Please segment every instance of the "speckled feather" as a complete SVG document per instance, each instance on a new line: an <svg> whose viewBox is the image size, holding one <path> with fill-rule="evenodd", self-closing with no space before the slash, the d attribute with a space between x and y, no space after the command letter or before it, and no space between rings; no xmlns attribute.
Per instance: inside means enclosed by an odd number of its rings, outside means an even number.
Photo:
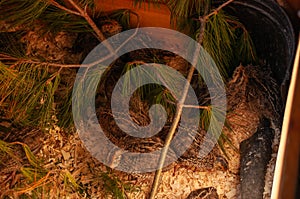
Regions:
<svg viewBox="0 0 300 199"><path fill-rule="evenodd" d="M119 33L122 31L122 27L118 21L112 19L108 19L106 20L100 21L100 27L101 31L104 35L107 38Z"/></svg>
<svg viewBox="0 0 300 199"><path fill-rule="evenodd" d="M246 66L239 65L235 70L232 78L228 84L227 93L228 95L229 109L233 110L242 102L246 103L252 111L257 112L260 117L266 117L270 119L278 125L281 123L283 106L279 87L276 81L271 74L271 70L258 66L254 66L250 65Z"/></svg>

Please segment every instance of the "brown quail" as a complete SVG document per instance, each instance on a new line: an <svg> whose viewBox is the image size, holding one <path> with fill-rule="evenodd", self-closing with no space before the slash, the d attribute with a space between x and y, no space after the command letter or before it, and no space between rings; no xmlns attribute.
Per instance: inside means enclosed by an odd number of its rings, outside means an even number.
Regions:
<svg viewBox="0 0 300 199"><path fill-rule="evenodd" d="M232 79L229 81L227 89L227 97L229 108L230 110L234 110L238 105L242 103L246 103L249 107L251 111L257 112L260 117L265 117L271 119L276 124L280 125L281 121L283 107L279 87L275 79L272 77L271 70L258 66L254 66L250 65L246 66L239 65L235 70Z"/></svg>
<svg viewBox="0 0 300 199"><path fill-rule="evenodd" d="M208 188L204 188L198 189L194 191L192 191L186 199L218 199L219 197L217 193L217 190L213 187L206 187Z"/></svg>
<svg viewBox="0 0 300 199"><path fill-rule="evenodd" d="M105 37L107 38L119 33L122 31L122 27L118 21L111 19L106 19L108 20L104 20L100 22L100 28Z"/></svg>

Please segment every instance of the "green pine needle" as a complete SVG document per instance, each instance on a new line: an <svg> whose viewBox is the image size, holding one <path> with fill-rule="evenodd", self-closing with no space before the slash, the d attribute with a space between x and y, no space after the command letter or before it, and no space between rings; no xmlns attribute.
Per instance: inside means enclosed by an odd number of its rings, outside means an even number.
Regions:
<svg viewBox="0 0 300 199"><path fill-rule="evenodd" d="M44 1L38 0L3 0L1 1L0 2L0 10L5 11L1 13L0 20L2 21L6 21L11 23L11 28L14 27L26 25L31 26L34 22L34 21L40 17L42 13L46 10L48 6Z"/></svg>
<svg viewBox="0 0 300 199"><path fill-rule="evenodd" d="M227 70L232 67L230 61L234 57L234 53L232 48L232 44L233 44L236 38L235 37L234 30L227 21L227 19L233 19L222 11L217 14L212 16L207 22L204 36L203 41L203 46L206 51L210 54L218 67L220 72L224 79L228 78Z"/></svg>

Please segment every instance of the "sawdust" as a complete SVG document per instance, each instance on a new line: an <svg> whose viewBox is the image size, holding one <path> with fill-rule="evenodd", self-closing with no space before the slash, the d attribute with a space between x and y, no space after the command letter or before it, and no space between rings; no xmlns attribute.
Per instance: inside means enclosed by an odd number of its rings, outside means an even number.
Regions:
<svg viewBox="0 0 300 199"><path fill-rule="evenodd" d="M37 136L27 138L28 143L32 149L37 141L32 140L40 140L42 147L34 153L38 158L44 160L44 168L55 173L48 178L52 183L49 198L54 198L58 195L68 198L114 198L105 189L103 178L101 178L101 173L106 172L110 172L124 183L130 184L136 188L126 192L127 198L146 198L150 190L154 175L153 173L141 174L128 174L123 172L111 170L90 155L83 145L77 133L66 133L56 126L52 129L49 129L47 134L39 133L33 131ZM162 174L162 182L159 188L156 198L175 199L173 198L184 199L193 191L201 188L212 187L216 188L219 198L235 199L239 197L239 153L227 144L225 145L228 156L229 169L225 171L198 171L192 168L185 167L179 164L175 164ZM244 114L228 114L228 118L232 123L233 131L224 130L227 135L236 138L232 140L235 146L241 140L245 139L255 132L255 122L245 119L251 117L255 119L253 113L247 112L241 108L236 111L240 111ZM274 165L276 157L276 146L278 146L278 133L277 140L273 145L274 150L273 157L266 176L266 185L264 198L269 198L270 194ZM66 189L60 176L64 174L69 171L71 175L84 190L81 194L73 190ZM2 184L4 189L9 189L12 184L6 179L12 172L7 172L4 174L2 169L1 176L1 182L6 181L6 184ZM243 125L234 125L235 120L241 121L241 117L245 118ZM250 127L244 129L244 125Z"/></svg>

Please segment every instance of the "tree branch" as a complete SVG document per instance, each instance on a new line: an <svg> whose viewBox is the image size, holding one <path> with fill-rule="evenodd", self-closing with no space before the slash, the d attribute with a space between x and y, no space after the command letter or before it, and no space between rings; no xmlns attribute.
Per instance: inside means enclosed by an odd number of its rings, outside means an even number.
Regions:
<svg viewBox="0 0 300 199"><path fill-rule="evenodd" d="M184 104L188 91L189 87L195 68L195 66L198 60L198 56L200 51L200 46L202 44L205 32L205 27L207 20L210 16L214 15L221 10L221 9L229 4L235 0L229 0L220 6L212 12L202 17L199 17L200 23L201 21L200 33L197 39L197 41L200 45L198 45L196 49L194 54L192 66L189 71L186 84L185 85L183 92L182 97L178 102L176 107L176 111L173 122L166 138L164 148L162 148L162 150L159 161L158 168L158 169L155 174L153 183L151 189L150 195L149 199L154 199L158 189L161 179L162 170L169 148L172 139L175 133L177 127L179 123L183 108L185 106Z"/></svg>
<svg viewBox="0 0 300 199"><path fill-rule="evenodd" d="M230 0L226 1L226 2L222 4L212 12L206 16L205 16L207 19L212 16L216 14L222 9L234 1L235 0Z"/></svg>
<svg viewBox="0 0 300 199"><path fill-rule="evenodd" d="M93 20L91 18L87 12L87 7L86 5L84 9L83 9L76 4L73 0L67 0L78 12L89 24L92 28L98 37L98 38L100 41L101 42L105 41L106 39L102 32L101 31L97 26ZM110 45L106 47L112 52L114 51Z"/></svg>
<svg viewBox="0 0 300 199"><path fill-rule="evenodd" d="M194 54L193 66L190 69L187 78L187 83L185 84L182 96L179 100L176 106L176 112L171 126L168 134L166 138L164 147L162 150L161 155L159 160L158 169L155 174L154 180L151 191L150 195L150 199L154 199L158 189L161 179L162 170L169 148L172 139L176 131L176 129L179 123L182 112L184 105L184 104L193 75L195 69L195 65L197 62L198 56L200 51L200 47L198 46ZM201 25L201 29L204 33L205 21L204 19ZM202 41L202 38L200 37L199 36L198 41L201 45ZM199 35L203 35L205 33L201 34Z"/></svg>
<svg viewBox="0 0 300 199"><path fill-rule="evenodd" d="M208 106L202 106L198 105L200 106L192 105L185 105L184 103L183 108L190 108L197 109L210 110L210 107ZM175 105L176 103L168 99L167 100L164 96L164 100L169 103Z"/></svg>
<svg viewBox="0 0 300 199"><path fill-rule="evenodd" d="M106 39L106 38L101 31L97 26L93 20L92 20L87 11L87 6L83 9L76 3L72 0L67 0L70 4L72 6L77 10L77 12L61 5L54 0L49 0L50 4L51 4L71 14L77 15L82 17L86 20L93 30L97 36L98 40L103 43L104 46L109 50L111 54L116 55L115 51Z"/></svg>
<svg viewBox="0 0 300 199"><path fill-rule="evenodd" d="M56 7L69 13L72 14L76 15L81 16L80 13L73 10L69 9L66 7L61 5L54 0L49 0L50 4Z"/></svg>

